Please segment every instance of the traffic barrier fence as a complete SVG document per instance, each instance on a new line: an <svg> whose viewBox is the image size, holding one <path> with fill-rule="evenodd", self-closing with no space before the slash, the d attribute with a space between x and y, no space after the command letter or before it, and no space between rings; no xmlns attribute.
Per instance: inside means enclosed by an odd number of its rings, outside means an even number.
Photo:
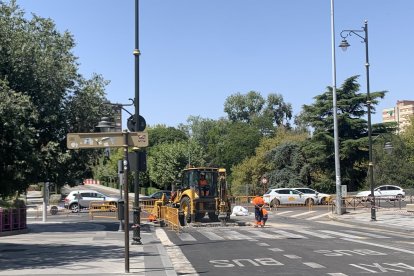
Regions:
<svg viewBox="0 0 414 276"><path fill-rule="evenodd" d="M118 206L113 203L102 201L91 201L89 205L89 215L90 219L99 218L104 218L117 219L118 215L117 211L117 207Z"/></svg>
<svg viewBox="0 0 414 276"><path fill-rule="evenodd" d="M26 207L22 208L0 208L0 232L12 231L26 229L27 227L26 221L27 217Z"/></svg>

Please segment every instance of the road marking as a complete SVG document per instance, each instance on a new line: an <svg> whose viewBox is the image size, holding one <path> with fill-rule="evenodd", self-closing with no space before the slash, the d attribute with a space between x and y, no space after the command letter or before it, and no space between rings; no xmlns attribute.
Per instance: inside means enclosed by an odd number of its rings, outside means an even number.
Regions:
<svg viewBox="0 0 414 276"><path fill-rule="evenodd" d="M262 247L271 246L269 244L265 243L257 243L258 246L264 246Z"/></svg>
<svg viewBox="0 0 414 276"><path fill-rule="evenodd" d="M301 213L294 215L290 216L291 218L295 218L300 216L304 216L315 212L317 211L307 211L309 212Z"/></svg>
<svg viewBox="0 0 414 276"><path fill-rule="evenodd" d="M247 236L235 231L221 231L220 234L222 236L226 239L231 240L252 240L252 238L248 236Z"/></svg>
<svg viewBox="0 0 414 276"><path fill-rule="evenodd" d="M301 259L302 257L295 255L282 255L284 256L291 259Z"/></svg>
<svg viewBox="0 0 414 276"><path fill-rule="evenodd" d="M311 262L304 262L306 263L302 263L312 268L324 268L326 267L317 263Z"/></svg>
<svg viewBox="0 0 414 276"><path fill-rule="evenodd" d="M328 230L319 230L321 231L325 233L326 233L339 236L341 237L357 239L364 239L364 237L357 236L353 235L340 232Z"/></svg>
<svg viewBox="0 0 414 276"><path fill-rule="evenodd" d="M327 275L336 276L349 276L347 274L341 273L327 273Z"/></svg>
<svg viewBox="0 0 414 276"><path fill-rule="evenodd" d="M307 239L307 237L300 235L292 233L286 232L288 231L280 230L270 230L273 232L281 235L288 238L303 239Z"/></svg>
<svg viewBox="0 0 414 276"><path fill-rule="evenodd" d="M277 215L280 215L293 212L294 211L285 211L281 212L276 212Z"/></svg>
<svg viewBox="0 0 414 276"><path fill-rule="evenodd" d="M254 229L249 230L247 229L243 231L245 231L256 236L260 238L271 239L278 239L282 238L281 236L277 236L270 234L266 233L260 229L258 230L252 230Z"/></svg>
<svg viewBox="0 0 414 276"><path fill-rule="evenodd" d="M216 234L212 232L209 232L201 231L199 232L210 240L224 240L224 238L223 237Z"/></svg>
<svg viewBox="0 0 414 276"><path fill-rule="evenodd" d="M343 230L349 233L351 233L363 235L370 237L383 239L387 238L391 238L389 237L380 235L371 233L367 233L358 231L348 230Z"/></svg>
<svg viewBox="0 0 414 276"><path fill-rule="evenodd" d="M278 248L269 248L270 251L277 252L282 252L285 250Z"/></svg>
<svg viewBox="0 0 414 276"><path fill-rule="evenodd" d="M316 232L317 231L313 232L308 230L299 229L295 229L294 231L305 234L312 236L318 237L319 238L326 239L335 238L332 236L328 235Z"/></svg>
<svg viewBox="0 0 414 276"><path fill-rule="evenodd" d="M357 240L346 238L341 238L344 240L365 244L375 246L384 248L398 251L406 253L413 254L414 256L414 251L412 251L404 249L391 246L383 245L375 243L365 241Z"/></svg>
<svg viewBox="0 0 414 276"><path fill-rule="evenodd" d="M307 220L313 220L323 217L327 216L331 213L326 213L322 214L305 219Z"/></svg>
<svg viewBox="0 0 414 276"><path fill-rule="evenodd" d="M191 234L187 233L178 233L177 236L183 241L196 241L196 240Z"/></svg>

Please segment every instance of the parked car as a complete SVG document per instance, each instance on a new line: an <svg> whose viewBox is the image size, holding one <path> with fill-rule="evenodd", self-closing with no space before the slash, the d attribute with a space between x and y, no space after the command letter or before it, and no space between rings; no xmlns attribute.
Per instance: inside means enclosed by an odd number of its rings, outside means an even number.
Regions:
<svg viewBox="0 0 414 276"><path fill-rule="evenodd" d="M117 207L119 199L118 197L114 197L106 195L100 192L93 190L78 190L72 191L68 194L64 200L64 206L69 209L73 212L79 212L80 209L84 208L88 208L92 201L105 201Z"/></svg>
<svg viewBox="0 0 414 276"><path fill-rule="evenodd" d="M314 197L318 199L318 200L317 204L328 204L328 203L331 199L331 195L323 193L321 193L315 190L309 188L303 187L305 188L292 188L294 189L308 195L312 195Z"/></svg>
<svg viewBox="0 0 414 276"><path fill-rule="evenodd" d="M150 195L146 196L140 196L140 201L143 200L156 200L161 199L162 195L165 193L166 196L168 200L170 199L171 195L171 191L167 190L161 190L156 192L155 192Z"/></svg>
<svg viewBox="0 0 414 276"><path fill-rule="evenodd" d="M376 198L393 199L401 199L405 197L405 192L401 187L393 185L381 185L383 186L379 186L374 189L374 195ZM356 197L368 198L372 196L371 191L362 191L357 193Z"/></svg>
<svg viewBox="0 0 414 276"><path fill-rule="evenodd" d="M272 207L289 204L300 204L311 205L317 203L318 199L313 195L305 194L301 192L291 188L270 188L263 196L265 203Z"/></svg>

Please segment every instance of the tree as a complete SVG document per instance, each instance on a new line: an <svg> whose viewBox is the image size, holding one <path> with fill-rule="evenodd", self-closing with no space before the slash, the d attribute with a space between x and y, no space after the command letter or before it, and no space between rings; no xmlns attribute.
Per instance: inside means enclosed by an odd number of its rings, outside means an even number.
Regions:
<svg viewBox="0 0 414 276"><path fill-rule="evenodd" d="M149 174L150 180L158 184L159 188L167 189L169 187L177 180L181 178L181 174L184 168L188 165L189 155L189 150L191 147L191 159L192 165L197 166L205 165L203 158L203 150L193 141L185 142L164 143L156 145L150 149L149 153L148 162Z"/></svg>
<svg viewBox="0 0 414 276"><path fill-rule="evenodd" d="M149 141L149 147L151 147L159 144L168 143L178 142L182 141L186 141L188 140L188 136L187 135L184 131L177 129L173 127L168 127L164 125L155 125L157 126L147 128L149 137L151 137Z"/></svg>
<svg viewBox="0 0 414 276"><path fill-rule="evenodd" d="M45 19L35 15L30 19L26 19L24 12L18 7L15 0L11 0L9 4L0 1L0 80L2 80L3 93L7 93L11 101L20 102L28 109L20 109L13 106L16 123L20 123L20 118L27 116L37 119L27 119L22 127L31 131L21 131L19 139L23 141L31 141L23 148L13 147L9 156L15 160L8 160L7 169L7 175L13 174L12 179L20 178L22 182L15 185L16 191L21 191L31 183L42 181L51 181L61 185L75 177L84 175L88 167L88 161L95 151L86 151L80 154L76 151L67 152L66 143L66 135L68 131L77 130L84 132L90 131L105 111L102 107L104 80L99 77L94 77L90 80L85 80L77 71L78 67L77 58L73 55L74 39L69 32L60 33L56 29L54 22L50 19ZM36 162L30 162L32 173L24 170L18 165L23 155L32 155ZM14 143L9 136L5 137L5 143ZM5 174L6 167L0 167L0 174ZM83 101L86 99L93 99L98 101ZM18 176L24 174L24 177Z"/></svg>
<svg viewBox="0 0 414 276"><path fill-rule="evenodd" d="M274 128L283 126L286 127L290 127L290 120L292 117L292 108L291 104L285 103L282 95L272 93L268 95L267 99L264 99L259 92L251 91L244 95L240 93L237 93L228 97L225 101L224 110L228 115L228 119L233 122L245 122L254 125L260 129L263 135L270 135L274 134Z"/></svg>
<svg viewBox="0 0 414 276"><path fill-rule="evenodd" d="M35 148L37 131L34 126L37 122L38 118L38 114L29 97L10 89L6 81L0 80L0 178L0 196L8 196L17 191L21 192L25 190L28 182L36 173L34 169L35 165L38 161L38 157L35 151Z"/></svg>
<svg viewBox="0 0 414 276"><path fill-rule="evenodd" d="M365 106L367 95L363 93L358 93L360 86L357 82L358 76L354 76L345 80L340 89L337 89L338 127L338 131L340 154L341 176L342 183L348 186L348 191L355 191L362 185L366 178L368 165L368 146L367 123L364 117L367 112ZM332 88L328 86L328 90L322 94L315 97L315 103L310 105L304 105L303 110L299 116L298 121L314 129L312 138L303 148L304 153L311 166L312 176L312 180L316 186L320 186L323 190L330 191L334 190L335 184L334 136L333 125L332 92ZM375 112L375 106L385 95L386 91L371 92L372 112Z"/></svg>
<svg viewBox="0 0 414 276"><path fill-rule="evenodd" d="M255 150L255 155L245 159L240 163L233 166L232 169L231 181L232 187L232 193L236 195L244 194L246 193L255 194L267 188L277 184L276 178L270 178L269 174L277 174L278 164L270 160L274 159L273 154L277 148L287 143L301 144L307 138L307 134L304 132L300 132L279 128L274 137L266 137L262 138L259 145ZM267 176L269 181L266 188L260 180L263 176Z"/></svg>

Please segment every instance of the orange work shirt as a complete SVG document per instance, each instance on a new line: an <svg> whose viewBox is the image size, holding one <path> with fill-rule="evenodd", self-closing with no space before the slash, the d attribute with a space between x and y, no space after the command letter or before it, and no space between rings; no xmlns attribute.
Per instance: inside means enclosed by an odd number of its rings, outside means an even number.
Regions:
<svg viewBox="0 0 414 276"><path fill-rule="evenodd" d="M264 198L257 196L259 197L255 197L252 201L252 203L255 205L260 205L258 206L263 205L265 204L265 203L263 199Z"/></svg>

